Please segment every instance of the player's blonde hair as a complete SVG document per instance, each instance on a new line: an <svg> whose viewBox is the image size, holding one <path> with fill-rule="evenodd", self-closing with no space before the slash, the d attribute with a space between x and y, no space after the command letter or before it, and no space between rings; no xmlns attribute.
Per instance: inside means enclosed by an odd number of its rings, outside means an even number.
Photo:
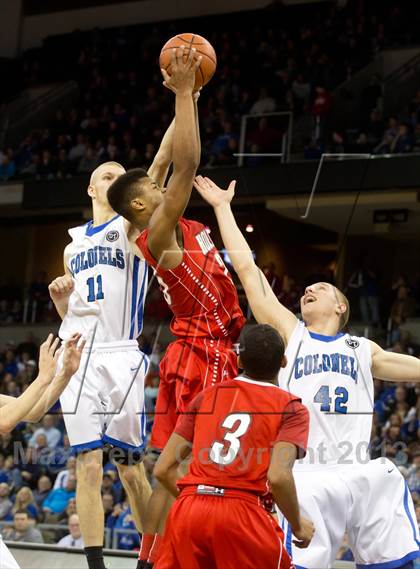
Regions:
<svg viewBox="0 0 420 569"><path fill-rule="evenodd" d="M340 314L340 329L343 329L348 324L350 313L350 305L348 300L346 296L341 290L336 287L334 287L337 294L338 300L340 304L344 304L346 306L346 310Z"/></svg>
<svg viewBox="0 0 420 569"><path fill-rule="evenodd" d="M90 185L93 185L97 173L99 169L100 169L104 166L115 166L120 168L124 170L125 173L125 169L120 163L113 161L109 161L101 164L92 172L90 179Z"/></svg>

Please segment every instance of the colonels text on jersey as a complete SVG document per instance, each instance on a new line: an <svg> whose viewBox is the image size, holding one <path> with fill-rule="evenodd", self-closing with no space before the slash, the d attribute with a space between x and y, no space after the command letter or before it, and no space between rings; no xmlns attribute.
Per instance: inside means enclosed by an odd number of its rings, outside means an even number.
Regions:
<svg viewBox="0 0 420 569"><path fill-rule="evenodd" d="M179 338L203 337L236 339L244 323L244 318L240 309L236 289L229 273L207 232L204 225L194 221L181 219L179 223L183 237L183 259L179 266L171 270L162 269L150 253L147 243L148 231L144 230L136 241L146 260L153 268L165 298L174 315L171 325L171 332Z"/></svg>

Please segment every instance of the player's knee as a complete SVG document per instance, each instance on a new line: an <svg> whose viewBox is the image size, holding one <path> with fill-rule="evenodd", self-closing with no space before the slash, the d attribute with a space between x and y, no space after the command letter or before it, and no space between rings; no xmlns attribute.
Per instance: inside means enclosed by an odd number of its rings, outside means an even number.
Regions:
<svg viewBox="0 0 420 569"><path fill-rule="evenodd" d="M123 483L125 487L135 487L142 478L141 471L138 466L129 466L119 465L117 466L120 478Z"/></svg>
<svg viewBox="0 0 420 569"><path fill-rule="evenodd" d="M102 480L103 470L102 465L102 461L99 462L94 456L89 457L88 455L83 457L83 460L79 460L77 470L78 486L100 486Z"/></svg>

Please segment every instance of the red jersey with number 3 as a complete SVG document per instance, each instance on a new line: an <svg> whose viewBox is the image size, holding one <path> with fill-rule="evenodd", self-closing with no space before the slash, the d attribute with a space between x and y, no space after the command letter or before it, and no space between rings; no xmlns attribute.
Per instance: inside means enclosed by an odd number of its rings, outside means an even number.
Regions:
<svg viewBox="0 0 420 569"><path fill-rule="evenodd" d="M299 398L270 383L255 381L242 376L205 389L192 402L188 413L181 416L174 432L193 443L192 460L187 475L178 481L179 488L191 485L205 485L249 491L261 494L267 491L267 473L270 463L272 446L281 441L294 444L298 449L298 457L305 455L309 429L309 416L308 411Z"/></svg>
<svg viewBox="0 0 420 569"><path fill-rule="evenodd" d="M179 223L183 239L183 261L174 269L163 269L150 253L148 246L148 229L141 232L136 242L145 259L154 270L165 298L174 315L171 325L171 332L179 338L197 338L201 337L218 339L227 338L235 342L245 322L245 319L240 308L236 289L231 277L219 254L207 232L205 226L200 223L182 218Z"/></svg>

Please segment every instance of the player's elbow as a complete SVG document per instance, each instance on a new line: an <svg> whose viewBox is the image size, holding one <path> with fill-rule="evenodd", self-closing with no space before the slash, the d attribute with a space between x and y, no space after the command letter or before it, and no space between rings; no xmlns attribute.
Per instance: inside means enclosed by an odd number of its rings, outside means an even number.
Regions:
<svg viewBox="0 0 420 569"><path fill-rule="evenodd" d="M154 477L162 484L168 479L170 470L168 467L158 461L154 468L153 473Z"/></svg>
<svg viewBox="0 0 420 569"><path fill-rule="evenodd" d="M275 468L270 468L267 476L270 487L275 491L282 492L283 488L287 488L293 475L291 468L287 467L277 467Z"/></svg>
<svg viewBox="0 0 420 569"><path fill-rule="evenodd" d="M199 166L200 160L198 153L191 151L186 150L178 160L174 155L173 166L174 164L174 172L178 173L184 177L194 177L197 170Z"/></svg>
<svg viewBox="0 0 420 569"><path fill-rule="evenodd" d="M6 419L0 419L0 435L4 435L10 433L13 429L15 425L14 425L9 421Z"/></svg>

